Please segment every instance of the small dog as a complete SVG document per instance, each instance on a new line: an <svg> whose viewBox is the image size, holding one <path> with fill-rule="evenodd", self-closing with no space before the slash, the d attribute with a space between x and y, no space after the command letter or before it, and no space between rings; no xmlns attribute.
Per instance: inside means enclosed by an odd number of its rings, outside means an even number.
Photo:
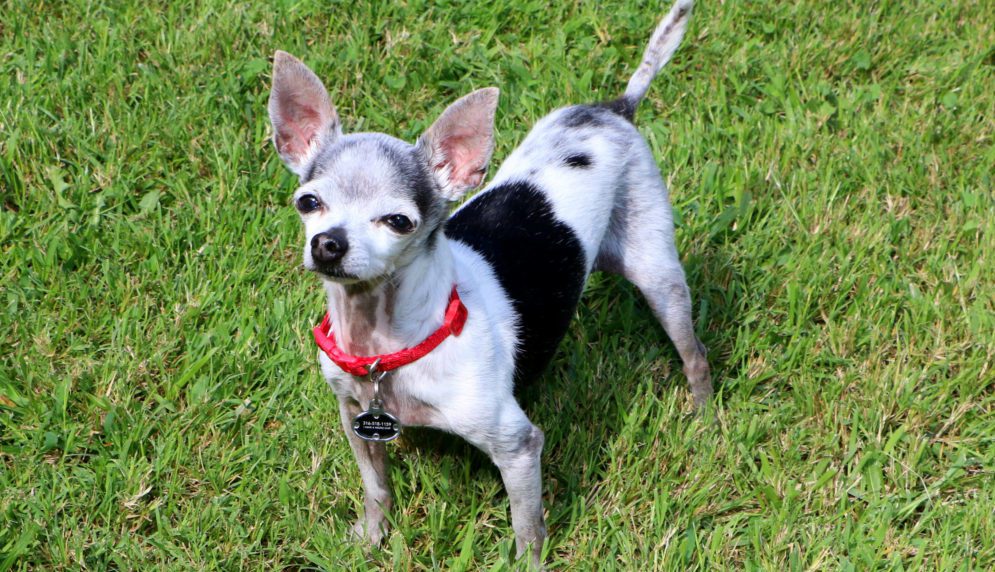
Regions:
<svg viewBox="0 0 995 572"><path fill-rule="evenodd" d="M641 63L621 97L609 103L564 107L543 118L500 168L490 185L448 217L449 206L483 181L493 147L493 121L498 98L496 87L477 90L452 103L414 145L380 133L344 134L329 95L316 74L285 51L275 53L269 109L275 146L282 160L301 180L293 199L305 227L304 266L320 278L328 295L328 317L316 331L322 373L338 396L342 422L360 469L365 492L365 511L353 532L376 545L383 539L392 502L387 477L385 444L404 426L427 426L457 434L488 454L499 469L509 496L518 556L531 547L531 560L538 565L546 530L543 516L540 459L545 436L528 418L513 396L514 383L536 378L551 359L573 315L587 277L596 269L620 274L640 288L680 355L696 406L704 403L712 390L705 350L693 330L691 299L676 247L669 198L650 149L633 124L634 113L652 80L680 45L693 1L678 0L653 34Z"/></svg>

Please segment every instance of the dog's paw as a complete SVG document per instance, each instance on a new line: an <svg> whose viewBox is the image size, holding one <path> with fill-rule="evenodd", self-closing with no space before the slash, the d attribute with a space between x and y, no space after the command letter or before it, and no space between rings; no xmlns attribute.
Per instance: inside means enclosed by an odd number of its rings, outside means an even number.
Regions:
<svg viewBox="0 0 995 572"><path fill-rule="evenodd" d="M359 542L366 543L374 547L379 546L387 534L387 524L386 519L382 519L378 522L368 522L365 518L361 518L352 526L351 535L353 539Z"/></svg>

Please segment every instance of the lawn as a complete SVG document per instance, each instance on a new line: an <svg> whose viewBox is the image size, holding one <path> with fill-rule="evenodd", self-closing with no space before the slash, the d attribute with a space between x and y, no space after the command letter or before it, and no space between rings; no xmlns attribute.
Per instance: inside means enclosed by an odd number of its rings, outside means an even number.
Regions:
<svg viewBox="0 0 995 572"><path fill-rule="evenodd" d="M482 455L451 437L421 433L392 448L395 527L381 550L369 553L346 538L361 501L360 478L338 421L335 397L320 378L309 330L323 311L323 293L300 265L301 228L289 199L296 185L268 141L269 57L278 47L300 56L326 81L348 130L377 130L412 140L455 98L481 86L500 86L495 162L505 157L538 118L559 105L609 99L621 93L666 5L495 0L485 3L268 1L24 2L0 2L0 569L31 570L357 570L516 570L508 504L497 472ZM658 77L636 117L672 189L682 252L717 390L711 413L695 415L676 353L635 289L612 276L593 276L567 338L540 383L521 392L529 414L547 435L543 470L551 568L574 570L989 570L995 567L995 236L995 2L701 2L677 56Z"/></svg>

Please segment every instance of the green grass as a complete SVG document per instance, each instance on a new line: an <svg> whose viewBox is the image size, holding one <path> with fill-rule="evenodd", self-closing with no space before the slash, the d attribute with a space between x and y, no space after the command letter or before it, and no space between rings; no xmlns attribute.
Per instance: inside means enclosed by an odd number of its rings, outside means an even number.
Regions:
<svg viewBox="0 0 995 572"><path fill-rule="evenodd" d="M507 155L535 120L556 106L619 95L663 6L630 6L497 0L485 4L183 1L154 6L146 2L2 2L0 23L0 569L412 569L515 569L507 502L496 469L466 445L432 436L393 448L394 529L382 550L368 554L345 538L362 500L359 477L338 421L334 397L319 376L309 330L324 305L317 282L299 268L300 226L288 200L295 185L267 141L268 56L279 47L301 56L325 79L348 129L384 131L413 140L452 99L477 87L500 86L497 162ZM525 392L528 412L547 435L544 472L551 566L564 569L985 570L995 568L995 232L995 3L981 2L701 2L681 50L655 83L637 118L670 184L679 220L678 236L718 391L713 417L694 417L676 354L634 288L612 277L594 276L559 355L539 385Z"/></svg>

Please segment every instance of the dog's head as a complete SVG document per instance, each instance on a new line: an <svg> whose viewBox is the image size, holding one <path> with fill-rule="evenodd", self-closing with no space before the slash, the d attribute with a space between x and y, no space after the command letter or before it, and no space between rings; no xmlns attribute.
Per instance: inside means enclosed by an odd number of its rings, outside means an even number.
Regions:
<svg viewBox="0 0 995 572"><path fill-rule="evenodd" d="M482 182L493 147L493 122L498 96L497 88L486 88L471 93L451 104L414 145L380 133L343 134L337 113L322 82L307 66L286 52L275 53L269 109L275 147L284 163L299 176L301 184L292 199L305 227L304 266L327 280L343 283L370 282L386 277L431 245L447 215L449 204Z"/></svg>

